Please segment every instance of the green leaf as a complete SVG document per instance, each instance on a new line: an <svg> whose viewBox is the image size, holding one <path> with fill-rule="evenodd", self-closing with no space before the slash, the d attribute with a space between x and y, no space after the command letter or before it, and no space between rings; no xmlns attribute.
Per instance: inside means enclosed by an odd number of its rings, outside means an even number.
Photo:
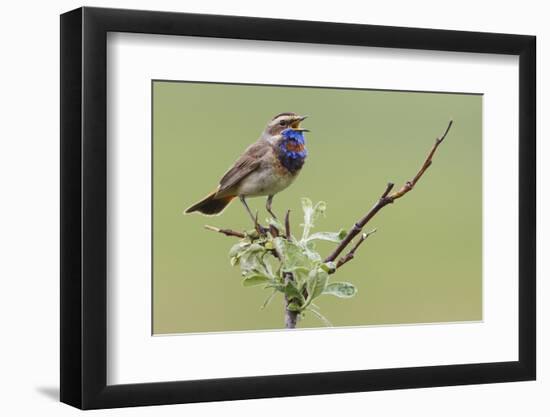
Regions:
<svg viewBox="0 0 550 417"><path fill-rule="evenodd" d="M329 277L327 272L320 268L311 271L308 277L307 289L308 289L308 304L323 293L325 289Z"/></svg>
<svg viewBox="0 0 550 417"><path fill-rule="evenodd" d="M305 215L311 215L313 211L313 204L311 200L309 198L305 197L301 199L302 207L303 210Z"/></svg>
<svg viewBox="0 0 550 417"><path fill-rule="evenodd" d="M251 253L256 252L264 251L264 247L261 244L257 243L252 243L247 249L246 251Z"/></svg>
<svg viewBox="0 0 550 417"><path fill-rule="evenodd" d="M305 303L305 299L303 295L295 285L292 281L288 281L284 288L284 292L286 296L287 296L289 300L294 300L294 299L298 300L301 304Z"/></svg>
<svg viewBox="0 0 550 417"><path fill-rule="evenodd" d="M288 271L293 268L300 267L311 269L312 263L303 247L294 242L290 242L282 237L273 239L273 243L277 251L282 257L282 267L283 271Z"/></svg>
<svg viewBox="0 0 550 417"><path fill-rule="evenodd" d="M314 207L314 219L321 215L325 215L326 208L327 206L325 202L323 201L319 201Z"/></svg>
<svg viewBox="0 0 550 417"><path fill-rule="evenodd" d="M248 287L260 285L268 283L271 281L270 278L264 275L254 274L255 275L250 275L245 277L242 282L243 287Z"/></svg>
<svg viewBox="0 0 550 417"><path fill-rule="evenodd" d="M294 303L290 303L287 307L288 310L291 311L298 312L302 311L302 307L296 303L292 302Z"/></svg>
<svg viewBox="0 0 550 417"><path fill-rule="evenodd" d="M236 243L238 244L233 245L229 252L229 256L230 258L234 257L238 257L241 253L245 251L248 246L250 246L250 243L240 241L242 242Z"/></svg>
<svg viewBox="0 0 550 417"><path fill-rule="evenodd" d="M259 235L257 231L258 230L253 229L249 229L251 230L245 231L245 235L250 239L254 241L255 240L259 239L260 236Z"/></svg>
<svg viewBox="0 0 550 417"><path fill-rule="evenodd" d="M329 273L334 272L336 269L336 263L331 261L329 262L324 263L320 266L325 272Z"/></svg>
<svg viewBox="0 0 550 417"><path fill-rule="evenodd" d="M278 291L276 290L278 289L274 289L271 294L267 297L260 308L260 310L262 310L266 308L271 302L274 298Z"/></svg>
<svg viewBox="0 0 550 417"><path fill-rule="evenodd" d="M312 302L311 302L308 307L309 309L313 309L317 311L320 311L320 307L314 303Z"/></svg>
<svg viewBox="0 0 550 417"><path fill-rule="evenodd" d="M310 270L309 268L302 266L293 266L295 267L285 268L284 267L284 272L289 272L295 274L308 274Z"/></svg>
<svg viewBox="0 0 550 417"><path fill-rule="evenodd" d="M278 283L272 281L265 287L266 289L271 288L282 293L286 292L285 291L285 285Z"/></svg>
<svg viewBox="0 0 550 417"><path fill-rule="evenodd" d="M307 238L307 241L318 240L330 241L331 242L340 243L346 235L348 233L343 229L342 229L338 232L318 232L314 233Z"/></svg>
<svg viewBox="0 0 550 417"><path fill-rule="evenodd" d="M275 274L271 262L271 260L275 258L269 253L268 252L264 253L261 259L263 265L268 276L272 278L275 278Z"/></svg>
<svg viewBox="0 0 550 417"><path fill-rule="evenodd" d="M283 275L288 272L293 274L294 279L299 287L308 280L307 279L307 278L310 271L310 267L306 267L296 266L298 267L285 268L280 271Z"/></svg>
<svg viewBox="0 0 550 417"><path fill-rule="evenodd" d="M312 313L323 322L324 325L328 327L333 327L333 324L323 315L317 310L309 308L310 309L306 310Z"/></svg>
<svg viewBox="0 0 550 417"><path fill-rule="evenodd" d="M320 254L311 247L309 245L305 245L302 250L305 255L308 259L314 263L318 263L320 262L322 258Z"/></svg>
<svg viewBox="0 0 550 417"><path fill-rule="evenodd" d="M324 290L323 294L333 295L340 298L350 298L356 295L357 291L356 287L352 284L347 282L335 282L328 284Z"/></svg>
<svg viewBox="0 0 550 417"><path fill-rule="evenodd" d="M263 258L267 251L263 246L257 243L253 243L246 248L239 256L239 263L244 276L254 272L265 275L269 275L264 263Z"/></svg>
<svg viewBox="0 0 550 417"><path fill-rule="evenodd" d="M311 200L307 198L302 198L302 207L304 214L304 223L302 224L303 228L302 241L306 241L309 235L310 230L314 227L315 220L322 214L326 211L326 203L322 201L316 203L314 207Z"/></svg>

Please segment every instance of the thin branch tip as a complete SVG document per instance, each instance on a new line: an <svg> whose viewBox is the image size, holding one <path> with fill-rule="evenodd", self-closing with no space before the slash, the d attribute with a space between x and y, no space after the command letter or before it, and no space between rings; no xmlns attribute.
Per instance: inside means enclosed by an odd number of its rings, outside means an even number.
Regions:
<svg viewBox="0 0 550 417"><path fill-rule="evenodd" d="M290 219L290 214L291 210L289 209L288 209L285 216L285 236L287 240L290 240L291 238Z"/></svg>
<svg viewBox="0 0 550 417"><path fill-rule="evenodd" d="M346 255L342 256L337 262L336 265L336 269L339 268L345 264L353 259L354 259L355 254L360 245L371 235L375 233L376 229L374 229L368 232L363 232L360 237Z"/></svg>
<svg viewBox="0 0 550 417"><path fill-rule="evenodd" d="M430 151L428 153L421 167L412 180L407 181L399 190L390 194L394 184L388 182L384 192L375 205L358 221L354 225L350 231L329 256L325 258L325 262L334 261L361 231L364 226L383 208L387 205L404 196L413 189L432 163L432 159L441 143L445 138L450 130L453 123L451 118L442 136L436 140ZM352 259L357 246L356 244L346 255L339 259L338 264L342 265ZM359 243L365 239L360 238Z"/></svg>
<svg viewBox="0 0 550 417"><path fill-rule="evenodd" d="M453 119L450 119L446 129L441 137L437 139L440 144L443 140L444 140L451 128L454 122Z"/></svg>
<svg viewBox="0 0 550 417"><path fill-rule="evenodd" d="M381 199L383 199L387 197L393 188L394 187L394 183L390 182L388 182L386 186L386 188L384 192L381 197Z"/></svg>
<svg viewBox="0 0 550 417"><path fill-rule="evenodd" d="M214 226L208 225L204 225L204 229L223 234L227 236L231 236L236 237L243 239L246 237L246 234L242 232L231 230L233 229L222 229Z"/></svg>

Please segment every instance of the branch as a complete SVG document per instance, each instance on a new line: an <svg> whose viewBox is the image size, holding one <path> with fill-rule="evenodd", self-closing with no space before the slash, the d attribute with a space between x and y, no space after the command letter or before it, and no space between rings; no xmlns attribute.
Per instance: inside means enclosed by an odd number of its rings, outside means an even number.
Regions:
<svg viewBox="0 0 550 417"><path fill-rule="evenodd" d="M285 216L285 235L287 240L290 240L291 238L290 219L290 209L288 209Z"/></svg>
<svg viewBox="0 0 550 417"><path fill-rule="evenodd" d="M390 197L393 201L401 197L413 189L416 184L432 164L432 159L436 151L447 135L452 125L453 121L451 120L448 125L444 133L440 138L436 138L435 142L432 148L426 158L422 166L418 172L412 180L407 182L400 190L392 194Z"/></svg>
<svg viewBox="0 0 550 417"><path fill-rule="evenodd" d="M437 138L420 169L412 180L408 181L397 191L391 194L390 193L393 188L394 184L388 183L384 192L376 203L365 216L355 223L344 239L325 260L325 262L333 262L360 232L365 225L384 207L389 204L402 197L414 188L417 183L421 178L432 163L432 159L436 151L447 135L454 121L450 120L443 135L439 138Z"/></svg>
<svg viewBox="0 0 550 417"><path fill-rule="evenodd" d="M222 229L212 226L208 225L204 225L205 229L224 234L224 235L229 236L244 238L246 237L246 234L242 232L235 231L230 229Z"/></svg>
<svg viewBox="0 0 550 417"><path fill-rule="evenodd" d="M363 233L360 238L349 252L344 256L338 260L336 264L336 268L338 268L345 264L353 259L356 251L359 247L368 237L376 232L376 229L374 229L367 233Z"/></svg>

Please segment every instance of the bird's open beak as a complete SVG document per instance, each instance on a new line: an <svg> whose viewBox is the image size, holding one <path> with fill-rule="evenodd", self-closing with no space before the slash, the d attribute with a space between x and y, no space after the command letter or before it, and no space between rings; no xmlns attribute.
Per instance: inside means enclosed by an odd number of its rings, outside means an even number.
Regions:
<svg viewBox="0 0 550 417"><path fill-rule="evenodd" d="M291 126L292 129L297 131L308 132L311 130L303 128L300 127L300 123L308 117L307 115L305 116L300 116L296 117Z"/></svg>

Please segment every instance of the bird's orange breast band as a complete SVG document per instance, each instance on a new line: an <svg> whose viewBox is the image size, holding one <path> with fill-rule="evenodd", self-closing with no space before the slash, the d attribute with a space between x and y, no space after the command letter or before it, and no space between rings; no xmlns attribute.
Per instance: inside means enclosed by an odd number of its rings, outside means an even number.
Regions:
<svg viewBox="0 0 550 417"><path fill-rule="evenodd" d="M304 150L304 145L300 143L292 141L288 141L286 144L286 149L287 151L300 152Z"/></svg>

